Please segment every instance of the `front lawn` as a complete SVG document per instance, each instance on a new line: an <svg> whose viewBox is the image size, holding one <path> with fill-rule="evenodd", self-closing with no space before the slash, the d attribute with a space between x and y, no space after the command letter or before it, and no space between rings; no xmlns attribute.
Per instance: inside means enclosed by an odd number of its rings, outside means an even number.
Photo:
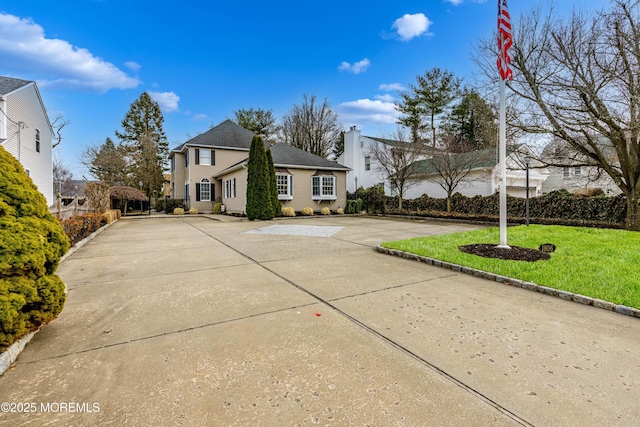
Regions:
<svg viewBox="0 0 640 427"><path fill-rule="evenodd" d="M477 243L499 244L499 228L492 228L468 232L381 243L382 247L399 250L530 282L640 309L640 233L621 230L558 226L531 225L511 227L507 231L507 244L536 249L542 244L549 243L556 245L556 250L547 261L526 262L486 258L461 252L459 246Z"/></svg>

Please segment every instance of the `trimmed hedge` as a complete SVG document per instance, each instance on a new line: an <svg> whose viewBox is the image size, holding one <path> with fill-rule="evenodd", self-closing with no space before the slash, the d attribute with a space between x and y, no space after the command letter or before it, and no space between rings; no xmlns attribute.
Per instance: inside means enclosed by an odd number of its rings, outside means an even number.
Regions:
<svg viewBox="0 0 640 427"><path fill-rule="evenodd" d="M63 308L65 300L64 283L54 274L60 259L68 250L70 244L59 221L49 212L45 198L37 189L18 161L2 147L0 147L0 224L0 350L6 348L16 340L30 332L36 330L56 317Z"/></svg>
<svg viewBox="0 0 640 427"><path fill-rule="evenodd" d="M105 214L94 213L90 214L77 215L65 220L61 221L61 224L65 233L71 242L71 246L74 246L76 243L85 238L100 228L108 223L108 218Z"/></svg>
<svg viewBox="0 0 640 427"><path fill-rule="evenodd" d="M617 228L624 225L626 217L626 198L622 196L607 197L601 196L591 197L573 194L565 190L558 190L542 196L530 198L529 209L530 222L545 224L576 225L587 225ZM358 196L363 198L363 207L370 213L397 214L462 219L494 221L499 218L499 194L495 193L489 196L466 197L457 192L452 196L451 203L452 213L447 215L446 198L434 198L424 195L416 199L403 200L403 211L398 210L398 197L387 197L375 188L367 190L358 189ZM507 216L511 222L523 222L525 214L525 199L507 196Z"/></svg>

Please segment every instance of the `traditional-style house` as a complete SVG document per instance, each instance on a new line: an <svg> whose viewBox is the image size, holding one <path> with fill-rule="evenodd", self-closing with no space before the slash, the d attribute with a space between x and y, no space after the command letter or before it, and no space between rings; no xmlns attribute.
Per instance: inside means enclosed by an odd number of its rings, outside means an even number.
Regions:
<svg viewBox="0 0 640 427"><path fill-rule="evenodd" d="M217 126L175 148L170 154L171 168L171 198L184 198L186 207L193 207L202 212L211 212L216 203L223 203L227 212L244 214L246 205L246 189L248 156L253 136L251 132L227 120ZM318 211L325 206L335 210L346 205L346 185L349 168L338 163L285 144L273 144L265 143L265 147L271 151L274 162L280 200L283 206L289 206L298 211L305 207L311 207Z"/></svg>

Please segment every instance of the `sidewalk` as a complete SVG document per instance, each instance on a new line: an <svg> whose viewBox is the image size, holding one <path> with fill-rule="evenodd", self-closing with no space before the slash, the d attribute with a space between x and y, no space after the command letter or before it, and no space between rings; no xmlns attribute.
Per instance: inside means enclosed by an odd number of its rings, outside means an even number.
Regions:
<svg viewBox="0 0 640 427"><path fill-rule="evenodd" d="M35 413L0 413L0 425L278 425L398 425L417 426L522 425L567 426L638 425L640 418L640 320L377 252L373 249L382 241L474 229L472 225L340 217L286 221L216 221L201 216L119 221L64 261L58 271L70 290L62 315L36 335L13 368L0 379L2 402L35 403ZM84 411L69 413L69 405Z"/></svg>

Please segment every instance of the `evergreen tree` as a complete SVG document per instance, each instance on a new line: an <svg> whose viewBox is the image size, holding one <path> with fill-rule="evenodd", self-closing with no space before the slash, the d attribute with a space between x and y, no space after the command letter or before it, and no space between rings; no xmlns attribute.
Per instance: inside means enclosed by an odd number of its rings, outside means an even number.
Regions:
<svg viewBox="0 0 640 427"><path fill-rule="evenodd" d="M164 118L158 103L151 98L145 91L137 100L132 103L122 122L122 132L116 131L116 135L121 141L123 146L127 151L127 155L133 160L131 174L135 181L127 184L138 186L138 182L143 181L143 191L149 196L153 190L160 191L161 187L155 183L164 182L162 175L166 168L169 151L167 139L163 129ZM155 144L155 161L159 167L152 168L140 166L136 161L141 158L149 159L148 147L149 141Z"/></svg>
<svg viewBox="0 0 640 427"><path fill-rule="evenodd" d="M271 199L270 180L267 171L267 163L263 140L261 137L256 135L253 138L250 150L248 162L246 202L246 214L249 220L260 219L272 219L273 207Z"/></svg>
<svg viewBox="0 0 640 427"><path fill-rule="evenodd" d="M432 135L431 146L436 147L436 119L445 112L449 104L459 95L461 80L455 77L453 73L447 71L443 71L438 68L433 68L421 76L416 77L417 85L410 85L411 91L401 94L402 101L395 104L398 110L405 115L399 118L398 123L412 129L412 142L417 143L420 133L427 128L431 129ZM425 116L429 123L425 123Z"/></svg>
<svg viewBox="0 0 640 427"><path fill-rule="evenodd" d="M256 109L251 108L247 110L243 109L234 111L235 119L235 123L244 128L253 132L253 133L261 136L268 141L272 140L279 129L274 116L272 110L264 110L260 108Z"/></svg>
<svg viewBox="0 0 640 427"><path fill-rule="evenodd" d="M497 118L497 114L492 108L478 93L475 89L465 89L459 103L455 105L445 119L441 127L446 135L453 137L452 143L447 144L447 148L454 152L462 152L466 149L477 150L494 147L497 145L497 126L495 122Z"/></svg>
<svg viewBox="0 0 640 427"><path fill-rule="evenodd" d="M125 184L129 184L128 172L129 168L128 160L125 154L125 150L120 146L116 147L111 138L107 137L105 143L99 146L88 147L84 152L82 162L88 169L91 175L101 181L110 185Z"/></svg>
<svg viewBox="0 0 640 427"><path fill-rule="evenodd" d="M271 193L273 210L274 216L278 217L282 215L282 207L278 197L278 191L274 165L273 158L272 154L270 150L266 150L267 170L269 176L270 182Z"/></svg>

